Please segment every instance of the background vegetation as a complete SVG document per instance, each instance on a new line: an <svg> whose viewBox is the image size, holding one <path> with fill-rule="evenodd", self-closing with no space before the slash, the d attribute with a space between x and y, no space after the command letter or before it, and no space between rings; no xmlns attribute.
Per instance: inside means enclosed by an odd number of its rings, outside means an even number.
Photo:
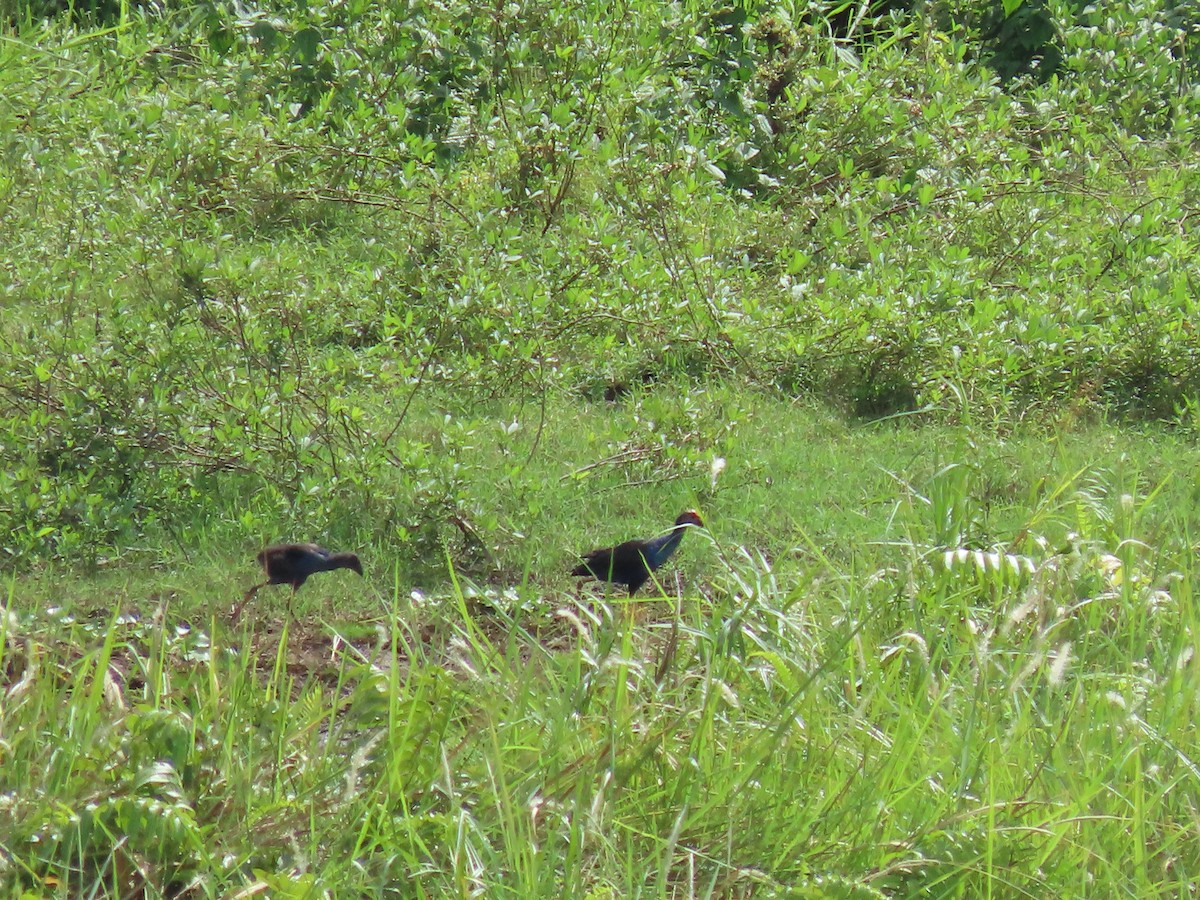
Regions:
<svg viewBox="0 0 1200 900"><path fill-rule="evenodd" d="M1197 89L1193 4L947 3L811 8L803 4L379 4L308 2L0 6L0 568L8 578L0 636L0 881L30 895L471 894L526 896L1186 896L1198 876L1194 574L1200 465L1197 455ZM565 573L576 550L664 527L686 505L703 510L710 533L691 537L652 600L631 604L572 593ZM258 619L234 635L222 616L250 579L253 550L280 537L361 549L368 580L324 576L299 595L300 620L273 627L283 602L262 594Z"/></svg>

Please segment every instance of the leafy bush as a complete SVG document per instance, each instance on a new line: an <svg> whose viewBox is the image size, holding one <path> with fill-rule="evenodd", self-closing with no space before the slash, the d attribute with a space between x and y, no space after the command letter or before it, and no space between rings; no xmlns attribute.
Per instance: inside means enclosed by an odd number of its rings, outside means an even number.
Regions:
<svg viewBox="0 0 1200 900"><path fill-rule="evenodd" d="M450 522L490 514L471 486L483 463L470 424L444 424L481 403L545 403L548 395L634 384L653 392L714 378L822 399L867 418L920 411L929 418L1015 418L1078 403L1158 420L1185 417L1200 377L1189 331L1197 180L1187 141L1193 114L1185 31L1153 3L1104 15L1056 7L1064 48L1063 74L1040 85L1014 81L1005 92L962 40L917 17L850 49L816 19L761 5L625 7L619 17L584 1L563 7L457 5L373 12L339 3L249 8L218 3L134 14L117 34L46 22L3 49L0 212L10 272L2 325L3 518L8 556L102 559L157 529L182 546L194 530L242 543L300 529L404 545L414 566L465 531Z"/></svg>

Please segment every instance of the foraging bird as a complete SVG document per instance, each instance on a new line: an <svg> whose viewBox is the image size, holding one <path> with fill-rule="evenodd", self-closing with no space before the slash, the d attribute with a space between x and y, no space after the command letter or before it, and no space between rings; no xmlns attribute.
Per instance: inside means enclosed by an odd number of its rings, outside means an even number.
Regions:
<svg viewBox="0 0 1200 900"><path fill-rule="evenodd" d="M349 552L333 553L315 544L307 543L270 545L258 554L257 560L262 566L268 580L249 589L241 602L233 612L231 618L236 622L244 606L262 586L290 583L293 589L293 596L308 577L318 572L344 568L352 569L361 576L363 572L360 561L356 554Z"/></svg>
<svg viewBox="0 0 1200 900"><path fill-rule="evenodd" d="M684 533L690 527L704 527L703 522L697 512L690 510L680 514L670 532L649 540L630 540L613 547L594 550L584 554L582 563L572 570L571 575L590 577L603 581L627 585L630 597L649 579L650 574L666 562L680 544Z"/></svg>

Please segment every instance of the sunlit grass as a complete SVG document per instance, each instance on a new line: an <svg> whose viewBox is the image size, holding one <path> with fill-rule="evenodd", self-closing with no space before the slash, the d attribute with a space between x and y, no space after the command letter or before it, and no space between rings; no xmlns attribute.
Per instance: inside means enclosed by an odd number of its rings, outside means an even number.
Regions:
<svg viewBox="0 0 1200 900"><path fill-rule="evenodd" d="M421 5L374 10L318 0L302 4L125 7L111 29L57 20L0 23L0 706L0 894L23 897L1071 897L1191 897L1200 876L1197 628L1200 455L1196 452L1195 229L1189 54L1162 53L1160 23L1117 7L1062 23L1070 78L1000 90L963 35L916 23L853 53L772 9L737 4L745 29L698 4L626 5L618 18L597 4ZM580 551L662 532L687 507L707 522L635 598L569 576ZM263 589L235 627L227 614L258 576L253 555L271 540L311 540L362 554L366 577L321 573L299 591Z"/></svg>
<svg viewBox="0 0 1200 900"><path fill-rule="evenodd" d="M2 840L7 884L34 891L216 895L241 890L411 893L414 877L425 894L755 896L798 890L812 896L1185 894L1193 875L1197 663L1190 521L1165 505L1195 462L1185 447L1156 462L1154 482L1118 461L1138 439L1111 433L1117 461L1080 472L1073 464L1096 442L978 442L977 459L947 463L924 431L839 431L826 421L803 455L833 460L822 481L826 497L871 495L876 475L834 449L843 439L864 441L892 486L891 513L867 521L849 501L828 520L833 539L813 540L800 510L788 513L796 528L762 547L737 540L738 518L723 522L721 491L709 499L710 532L691 536L680 554L685 589L664 569L665 597L576 596L536 555L526 583L490 589L446 568L440 587L412 595L392 583L385 559L368 566L368 584L312 579L297 621L284 624L285 597L257 599L243 630L210 615L212 581L176 587L165 602L156 586L178 579L171 572L11 580L4 646L3 795L9 818ZM956 474L999 452L1044 473L1046 488L1010 501L989 545L971 540L983 482ZM562 533L600 539L625 523L608 513L582 525L560 518ZM944 460L908 468L901 458Z"/></svg>

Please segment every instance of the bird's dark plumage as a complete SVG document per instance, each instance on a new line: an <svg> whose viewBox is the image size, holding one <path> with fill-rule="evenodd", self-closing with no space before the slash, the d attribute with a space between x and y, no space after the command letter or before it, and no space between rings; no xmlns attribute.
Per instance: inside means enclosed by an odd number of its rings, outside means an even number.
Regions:
<svg viewBox="0 0 1200 900"><path fill-rule="evenodd" d="M631 597L650 577L650 573L658 569L676 550L687 528L704 526L698 513L689 510L681 514L676 520L673 528L665 534L649 540L630 540L613 547L590 551L582 556L583 562L572 570L571 574L626 585Z"/></svg>
<svg viewBox="0 0 1200 900"><path fill-rule="evenodd" d="M268 580L249 589L231 616L236 621L245 605L261 587L269 585L290 584L294 594L310 575L320 572L343 568L351 569L361 576L363 572L360 561L356 554L348 552L334 553L315 544L307 543L270 545L258 554L257 559Z"/></svg>

